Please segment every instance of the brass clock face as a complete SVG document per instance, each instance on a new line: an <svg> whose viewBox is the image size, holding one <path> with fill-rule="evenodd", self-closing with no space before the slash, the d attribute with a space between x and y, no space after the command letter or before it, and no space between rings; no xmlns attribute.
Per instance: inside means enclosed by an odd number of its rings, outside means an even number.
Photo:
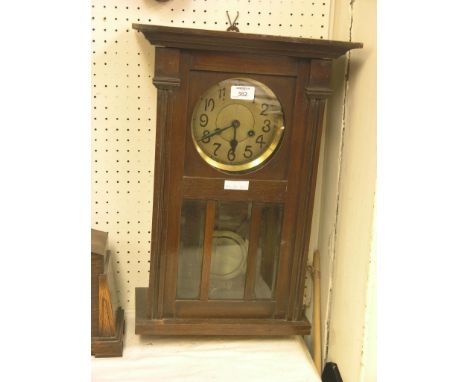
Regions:
<svg viewBox="0 0 468 382"><path fill-rule="evenodd" d="M208 164L218 169L230 172L242 172L256 168L272 156L282 139L284 128L284 122L281 104L273 92L265 85L255 80L247 78L232 78L220 82L208 89L197 102L193 111L191 127L193 141L198 152Z"/></svg>

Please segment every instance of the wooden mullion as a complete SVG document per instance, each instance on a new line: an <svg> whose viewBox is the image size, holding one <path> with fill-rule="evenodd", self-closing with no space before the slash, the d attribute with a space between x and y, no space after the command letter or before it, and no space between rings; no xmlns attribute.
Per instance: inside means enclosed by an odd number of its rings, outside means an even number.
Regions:
<svg viewBox="0 0 468 382"><path fill-rule="evenodd" d="M211 265L212 245L213 232L214 228L215 212L215 201L208 201L206 207L205 221L204 242L203 257L202 274L200 292L200 301L208 301L209 283Z"/></svg>
<svg viewBox="0 0 468 382"><path fill-rule="evenodd" d="M262 209L261 205L257 204L253 204L252 208L250 228L249 239L249 245L247 261L246 279L245 286L244 296L244 300L251 300L255 299L255 284L257 253L259 238L260 231L261 213Z"/></svg>

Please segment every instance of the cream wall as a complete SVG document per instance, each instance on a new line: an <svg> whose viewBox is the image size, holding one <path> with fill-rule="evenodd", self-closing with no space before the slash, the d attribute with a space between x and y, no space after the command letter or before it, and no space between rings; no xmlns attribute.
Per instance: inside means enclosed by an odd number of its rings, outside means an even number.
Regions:
<svg viewBox="0 0 468 382"><path fill-rule="evenodd" d="M336 92L328 104L328 119L324 142L324 164L321 195L320 228L318 244L322 257L322 324L324 361L337 362L344 381L375 381L375 375L375 314L375 278L373 254L371 250L376 174L376 2L371 0L356 0L352 1L336 0L334 4L334 15L330 38L338 40L350 40L364 43L364 49L352 51L349 57L342 58L335 66ZM345 81L339 81L345 72Z"/></svg>
<svg viewBox="0 0 468 382"><path fill-rule="evenodd" d="M376 264L375 241L375 237L373 237L369 269L369 277L366 302L367 306L365 320L364 342L363 349L363 353L361 362L362 366L361 371L361 382L373 382L377 380L377 362L376 358L377 348L376 344L377 334L377 299L376 276ZM374 236L376 232L374 228Z"/></svg>

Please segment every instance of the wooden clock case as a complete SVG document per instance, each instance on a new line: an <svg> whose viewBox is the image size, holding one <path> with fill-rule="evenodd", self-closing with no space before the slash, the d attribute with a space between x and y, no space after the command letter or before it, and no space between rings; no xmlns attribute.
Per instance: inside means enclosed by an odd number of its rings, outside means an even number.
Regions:
<svg viewBox="0 0 468 382"><path fill-rule="evenodd" d="M176 28L150 25L133 24L155 47L155 71L153 82L157 89L157 118L154 183L153 219L149 287L136 289L136 333L148 335L304 335L310 333L310 325L303 312L303 296L305 271L309 248L309 240L324 110L327 96L331 94L330 83L332 60L344 54L350 49L363 47L360 43L342 42ZM209 87L223 80L236 77L248 77L267 85L279 99L283 108L285 129L282 141L272 158L254 171L239 174L222 172L208 165L195 150L191 135L191 115L196 102ZM274 293L270 299L256 299L253 292L255 255L256 243L250 243L246 275L244 298L233 300L211 300L208 296L212 232L215 205L216 201L238 201L251 202L254 207L268 202L282 205L281 238ZM177 299L178 260L180 248L181 207L184 200L206 200L205 238L199 295L197 299ZM224 180L249 180L249 190L236 191L224 189ZM250 235L254 235L258 214L252 213Z"/></svg>

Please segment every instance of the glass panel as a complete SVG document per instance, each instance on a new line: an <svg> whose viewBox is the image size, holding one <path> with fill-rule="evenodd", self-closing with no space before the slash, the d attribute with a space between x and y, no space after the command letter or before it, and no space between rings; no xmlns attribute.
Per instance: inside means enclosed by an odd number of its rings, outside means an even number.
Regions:
<svg viewBox="0 0 468 382"><path fill-rule="evenodd" d="M200 292L201 273L202 267L203 249L205 220L206 202L202 201L186 200L183 203L181 217L181 233L178 266L177 291L177 298L182 299L198 299Z"/></svg>
<svg viewBox="0 0 468 382"><path fill-rule="evenodd" d="M262 208L260 228L260 234L258 246L257 259L255 289L255 297L258 299L271 299L274 295L281 238L282 214L282 205L274 204L269 204Z"/></svg>
<svg viewBox="0 0 468 382"><path fill-rule="evenodd" d="M216 210L215 225L213 236L209 291L209 299L243 299L244 293L246 265L248 248L248 237L250 221L251 204L246 202L218 202Z"/></svg>

